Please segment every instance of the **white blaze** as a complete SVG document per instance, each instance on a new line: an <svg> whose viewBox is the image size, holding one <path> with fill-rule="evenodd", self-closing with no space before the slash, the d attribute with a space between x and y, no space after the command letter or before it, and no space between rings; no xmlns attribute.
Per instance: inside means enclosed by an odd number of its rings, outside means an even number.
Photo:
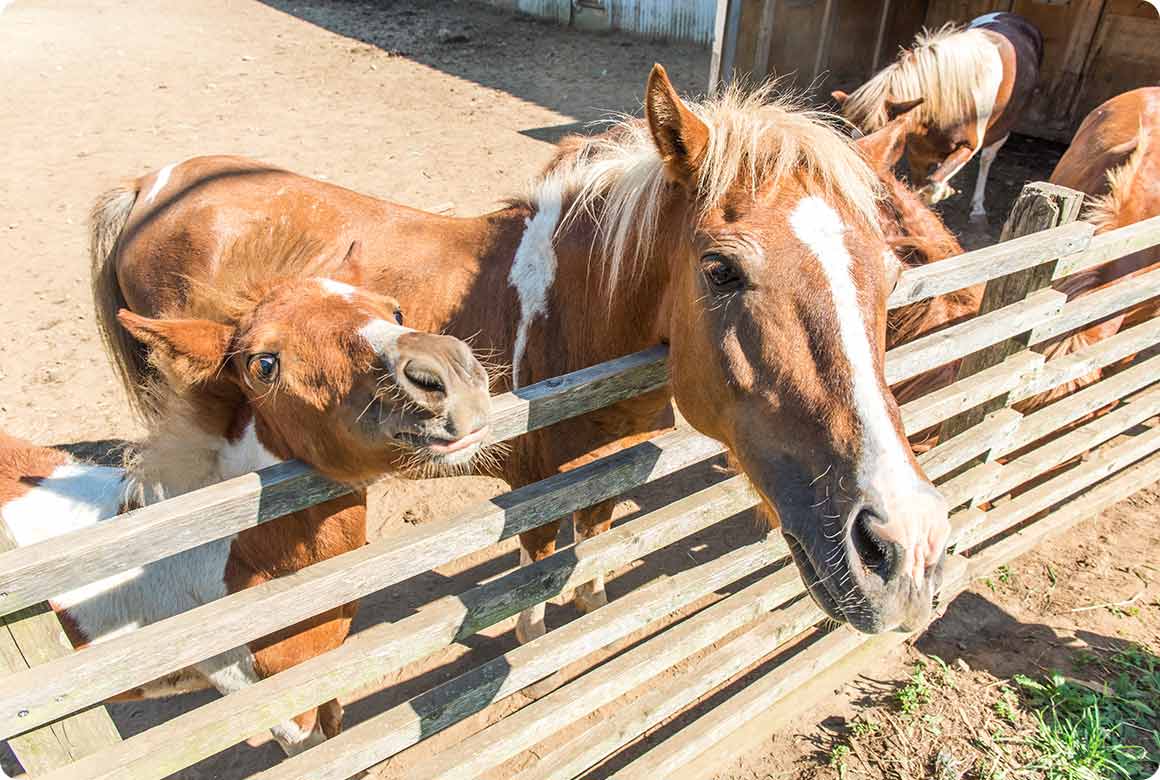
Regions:
<svg viewBox="0 0 1160 780"><path fill-rule="evenodd" d="M806 197L801 200L790 217L790 226L797 237L817 259L829 284L837 317L840 341L850 368L853 400L863 431L863 460L872 459L889 473L897 468L912 472L911 465L887 409L887 404L878 381L873 358L873 345L862 315L862 308L851 272L851 257L844 241L845 225L838 214L819 197Z"/></svg>
<svg viewBox="0 0 1160 780"><path fill-rule="evenodd" d="M563 196L562 181L550 176L537 189L535 215L526 221L526 229L517 250L509 274L509 282L516 290L520 303L520 315L513 352L512 387L518 389L522 359L527 346L529 328L535 318L547 312L547 294L554 282L557 264L553 241L554 234L561 215Z"/></svg>

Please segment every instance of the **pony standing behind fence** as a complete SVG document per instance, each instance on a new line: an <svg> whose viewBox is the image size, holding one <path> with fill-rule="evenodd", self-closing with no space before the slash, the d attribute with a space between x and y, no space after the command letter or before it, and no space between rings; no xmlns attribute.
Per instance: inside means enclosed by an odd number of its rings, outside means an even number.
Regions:
<svg viewBox="0 0 1160 780"><path fill-rule="evenodd" d="M971 219L986 219L985 188L991 164L1028 103L1036 85L1043 52L1042 34L1027 20L1013 13L989 13L974 20L967 29L947 25L935 32L922 32L911 49L902 51L898 59L848 96L839 90L833 93L845 117L866 134L880 129L912 101L922 100L910 121L907 152L912 181L929 204L937 203L955 192L948 182L979 152L980 166L971 203Z"/></svg>
<svg viewBox="0 0 1160 780"><path fill-rule="evenodd" d="M215 294L203 298L195 318L149 319L123 311L119 322L146 346L165 381L156 388L165 426L154 429L125 469L78 463L62 450L36 446L0 433L0 515L18 545L26 546L106 521L121 513L296 457L333 479L358 488L387 473L400 472L413 462L466 463L479 451L489 411L488 378L465 344L455 338L417 332L402 326L397 301L352 287L358 272L351 257L329 278L309 277L308 269L319 261L316 245L262 231L230 249ZM51 603L76 647L97 643L364 545L366 540L365 491L356 492L57 596ZM227 694L342 644L357 604L350 603L122 695L126 698L156 697L210 687ZM340 730L342 708L333 700L272 729L274 737L291 755ZM201 387L215 379L214 396L192 405L179 389ZM251 283L246 270L259 266L294 274Z"/></svg>
<svg viewBox="0 0 1160 780"><path fill-rule="evenodd" d="M1050 181L1086 193L1090 199L1084 218L1095 226L1095 234L1101 234L1160 215L1160 87L1145 87L1116 96L1100 105L1085 117L1067 151L1054 169ZM1160 260L1160 247L1152 246L1061 280L1054 286L1074 299L1120 280L1153 269ZM1111 336L1122 330L1160 315L1159 297L1049 342L1040 348L1050 357L1068 353ZM1099 379L1102 372L1097 372L1025 403L1030 404L1051 400Z"/></svg>
<svg viewBox="0 0 1160 780"><path fill-rule="evenodd" d="M637 443L671 424L671 397L694 428L728 445L771 508L815 597L831 615L868 632L924 623L940 579L948 527L946 505L914 460L884 374L885 313L894 264L881 225L879 179L849 143L823 119L771 98L768 88L748 96L735 89L702 103L686 103L657 66L645 87L646 119L620 122L599 136L567 138L527 195L499 211L468 220L430 215L240 158L199 158L164 168L114 195L124 207L105 211L117 251L94 253L97 312L121 305L146 315L163 305L179 310L196 304L200 291L165 282L202 277L222 261L221 243L254 222L283 222L332 246L363 239L376 260L366 279L424 298L419 326L477 338L499 361L513 365L512 386L517 388L663 343L669 345L669 386L530 434L514 442L502 475L517 488ZM144 365L113 319L102 314L116 363L134 386ZM542 560L555 550L558 521L520 535L525 560ZM611 526L613 500L574 513L578 538L591 537ZM576 589L577 605L589 611L606 603L602 575ZM545 632L542 604L522 615L516 631L526 641Z"/></svg>

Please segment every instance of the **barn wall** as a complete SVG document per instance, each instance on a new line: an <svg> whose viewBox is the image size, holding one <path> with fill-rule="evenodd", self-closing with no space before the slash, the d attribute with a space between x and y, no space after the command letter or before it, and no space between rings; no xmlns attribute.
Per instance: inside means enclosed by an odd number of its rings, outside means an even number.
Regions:
<svg viewBox="0 0 1160 780"><path fill-rule="evenodd" d="M588 30L617 30L654 39L689 41L709 46L712 41L717 0L482 0L489 4Z"/></svg>

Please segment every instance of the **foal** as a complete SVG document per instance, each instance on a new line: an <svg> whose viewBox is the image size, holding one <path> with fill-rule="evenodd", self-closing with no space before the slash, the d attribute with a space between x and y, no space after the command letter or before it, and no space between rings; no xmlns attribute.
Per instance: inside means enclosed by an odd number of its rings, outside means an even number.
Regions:
<svg viewBox="0 0 1160 780"><path fill-rule="evenodd" d="M125 469L77 463L63 451L37 446L0 434L0 515L18 544L24 546L109 520L118 514L295 457L309 463L330 478L357 488L354 493L62 594L51 601L75 647L98 643L361 546L366 542L364 485L385 474L399 472L412 459L439 464L467 463L479 450L489 414L488 378L465 344L454 338L417 332L402 326L398 302L335 279L300 275L248 283L244 269L261 262L286 271L317 263L317 248L286 235L274 236L271 248L264 232L225 252L230 262L214 295L203 298L196 318L150 319L122 310L119 322L148 348L163 380L156 402L166 410L164 427L153 430ZM357 606L350 603L121 695L127 698L163 696L211 686L226 694L342 644ZM274 738L292 755L339 731L342 711L335 700L272 728ZM351 258L335 274L351 279ZM199 392L214 380L212 396Z"/></svg>
<svg viewBox="0 0 1160 780"><path fill-rule="evenodd" d="M866 134L882 128L890 119L895 106L919 99L923 104L912 114L907 149L911 175L928 205L936 203L955 193L948 181L981 151L979 171L971 203L971 219L986 220L985 189L990 166L1034 92L1043 53L1042 34L1026 19L1013 13L999 12L977 17L966 29L947 25L934 33L924 31L909 50L902 51L897 60L849 95L838 90L832 93L844 116Z"/></svg>

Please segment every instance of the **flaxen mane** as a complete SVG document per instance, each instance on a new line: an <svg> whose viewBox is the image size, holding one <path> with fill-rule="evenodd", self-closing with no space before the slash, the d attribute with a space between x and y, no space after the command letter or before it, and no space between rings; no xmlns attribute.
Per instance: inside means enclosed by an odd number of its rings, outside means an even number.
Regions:
<svg viewBox="0 0 1160 780"><path fill-rule="evenodd" d="M879 129L889 121L886 106L886 99L900 102L922 98L924 102L915 109L918 122L944 127L954 126L977 120L977 94L981 99L991 85L984 83L988 73L988 47L994 46L981 28L959 28L949 23L936 31L923 30L912 48L901 52L899 58L849 95L842 108L843 115L864 132L869 133ZM984 98L993 101L993 94Z"/></svg>
<svg viewBox="0 0 1160 780"><path fill-rule="evenodd" d="M881 190L876 176L844 136L836 131L828 115L801 109L792 98L773 95L775 85L771 83L750 92L734 86L707 100L686 103L689 109L709 127L710 141L699 168L699 206L703 213L720 205L726 195L740 185L755 192L791 176L807 181L821 193L843 203L871 229L878 230L878 201ZM597 248L608 258L605 273L613 286L634 273L649 255L665 203L666 178L664 166L646 122L626 117L613 122L609 130L594 137L566 139L559 155L535 185L529 199L541 209L548 198L570 198L560 230L582 215L591 218L597 226Z"/></svg>

